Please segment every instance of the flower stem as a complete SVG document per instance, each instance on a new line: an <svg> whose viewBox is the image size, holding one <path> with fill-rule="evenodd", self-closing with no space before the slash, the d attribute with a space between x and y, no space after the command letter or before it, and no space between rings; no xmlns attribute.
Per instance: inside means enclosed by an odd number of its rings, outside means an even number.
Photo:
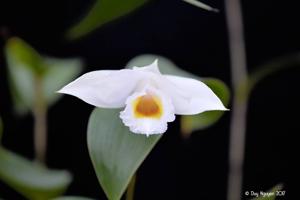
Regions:
<svg viewBox="0 0 300 200"><path fill-rule="evenodd" d="M35 80L35 85L34 91L35 93L33 113L34 119L34 148L36 160L42 163L45 163L46 159L46 155L47 137L47 107L43 93L42 77L36 76L34 82Z"/></svg>
<svg viewBox="0 0 300 200"><path fill-rule="evenodd" d="M247 105L248 95L242 90L245 90L245 85L248 79L246 61L246 54L244 38L242 16L241 6L239 0L225 0L225 5L228 30L229 42L231 65L232 84L234 92L232 110L230 129L229 154L229 172L228 183L227 200L236 200L241 199L242 195L243 167L245 146Z"/></svg>
<svg viewBox="0 0 300 200"><path fill-rule="evenodd" d="M132 177L127 189L126 196L126 200L133 200L134 198L135 185L136 179L136 174L134 174L133 177Z"/></svg>

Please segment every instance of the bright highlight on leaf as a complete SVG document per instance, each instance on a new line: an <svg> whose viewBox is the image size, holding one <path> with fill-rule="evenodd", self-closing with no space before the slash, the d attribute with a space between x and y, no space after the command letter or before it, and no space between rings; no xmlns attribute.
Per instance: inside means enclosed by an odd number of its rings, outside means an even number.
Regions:
<svg viewBox="0 0 300 200"><path fill-rule="evenodd" d="M162 74L159 69L157 59L152 64L142 67L136 67L132 69L114 70L104 70L96 71L85 74L64 87L59 92L76 96L84 101L97 107L110 108L119 108L126 107L119 115L125 125L128 126L133 133L149 135L154 134L163 134L167 129L167 123L175 120L175 114L184 115L193 115L212 110L227 110L223 105L219 98L213 92L213 91L202 82L194 79Z"/></svg>
<svg viewBox="0 0 300 200"><path fill-rule="evenodd" d="M206 10L215 12L219 12L219 10L203 3L197 0L182 0L188 3L190 3L190 4L195 6Z"/></svg>

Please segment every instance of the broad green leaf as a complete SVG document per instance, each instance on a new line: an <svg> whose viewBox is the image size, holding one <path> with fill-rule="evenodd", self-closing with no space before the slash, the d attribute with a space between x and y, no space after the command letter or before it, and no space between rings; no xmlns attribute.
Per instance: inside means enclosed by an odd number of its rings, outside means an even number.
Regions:
<svg viewBox="0 0 300 200"><path fill-rule="evenodd" d="M45 101L49 105L53 104L61 95L55 92L78 75L82 67L82 62L78 59L57 59L40 56L36 51L22 40L17 38L9 39L6 45L6 55L10 82L10 86L14 102L16 113L23 114L33 109L34 98L35 94L36 80L38 78L42 80L40 84L42 84ZM43 73L35 72L34 68L40 68Z"/></svg>
<svg viewBox="0 0 300 200"><path fill-rule="evenodd" d="M58 170L50 170L41 165L37 163L32 162L14 153L7 150L0 146L0 179L30 200L37 200L53 198L58 196L62 194L66 189L70 183L72 178L70 173L66 171Z"/></svg>
<svg viewBox="0 0 300 200"><path fill-rule="evenodd" d="M206 10L215 12L219 12L219 10L205 4L197 0L183 0L183 1L195 6Z"/></svg>
<svg viewBox="0 0 300 200"><path fill-rule="evenodd" d="M67 34L68 38L72 39L76 39L85 35L106 23L107 23L118 18L123 16L133 11L148 1L149 0L125 0L127 1L121 0L96 0L95 4L93 6L89 12L87 14L80 22L70 29L68 33Z"/></svg>
<svg viewBox="0 0 300 200"><path fill-rule="evenodd" d="M64 197L59 197L51 200L94 200L89 198L84 197L72 196L62 196Z"/></svg>
<svg viewBox="0 0 300 200"><path fill-rule="evenodd" d="M213 78L201 78L196 76L177 67L174 63L167 59L163 57L155 55L141 55L131 60L127 65L128 68L135 66L139 67L151 64L155 59L158 59L159 68L162 74L168 74L180 76L197 79L202 81L210 87L214 92L222 101L225 106L227 106L229 102L230 96L230 92L228 88L225 83L220 80ZM221 111L209 111L207 112L201 113L197 115L181 116L181 130L184 137L188 137L192 132L197 130L201 130L210 126L217 122L225 112Z"/></svg>
<svg viewBox="0 0 300 200"><path fill-rule="evenodd" d="M259 192L259 194L260 196L256 198L252 199L255 200L275 200L278 195L277 192L280 191L278 192L282 191L283 187L283 185L281 184L279 184L273 187L273 188L266 192ZM279 193L281 195L285 195L280 193Z"/></svg>
<svg viewBox="0 0 300 200"><path fill-rule="evenodd" d="M128 184L134 174L143 161L160 138L162 135L154 135L147 137L144 135L138 135L130 132L126 126L121 121L119 114L120 110L110 109L104 109L96 108L90 116L88 127L88 147L90 156L99 181L103 189L109 200L119 200L127 187Z"/></svg>

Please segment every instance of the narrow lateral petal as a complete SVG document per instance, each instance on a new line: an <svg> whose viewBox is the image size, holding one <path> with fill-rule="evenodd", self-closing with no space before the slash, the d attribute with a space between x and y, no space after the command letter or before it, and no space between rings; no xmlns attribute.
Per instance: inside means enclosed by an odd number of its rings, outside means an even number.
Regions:
<svg viewBox="0 0 300 200"><path fill-rule="evenodd" d="M138 82L144 77L138 72L133 70L127 69L121 70L102 70L90 72L83 75L67 85L57 92L67 94L75 96L88 103L97 107L110 108L119 108L125 106L125 102L128 96L130 96L135 89Z"/></svg>
<svg viewBox="0 0 300 200"><path fill-rule="evenodd" d="M162 86L165 93L166 93L171 97L173 105L174 105L176 114L185 115L191 115L201 113L206 111L215 110L228 110L224 106L221 101L214 93L211 89L202 82L194 79L175 76L169 75L163 75L167 80Z"/></svg>

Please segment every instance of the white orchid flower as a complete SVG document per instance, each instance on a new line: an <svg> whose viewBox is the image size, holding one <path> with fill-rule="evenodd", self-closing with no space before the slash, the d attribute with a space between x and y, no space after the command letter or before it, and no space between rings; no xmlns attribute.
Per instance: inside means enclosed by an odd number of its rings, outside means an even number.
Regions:
<svg viewBox="0 0 300 200"><path fill-rule="evenodd" d="M182 115L191 115L213 110L227 110L219 99L208 86L198 80L170 75L161 74L159 70L157 60L153 63L144 67L134 67L133 69L111 70L102 70L90 72L83 75L74 81L65 86L58 92L72 95L77 97L88 103L97 107L108 108L126 108L120 112L120 117L125 125L128 126L133 133L150 135L153 134L163 134L167 129L167 123L175 120L175 114Z"/></svg>

